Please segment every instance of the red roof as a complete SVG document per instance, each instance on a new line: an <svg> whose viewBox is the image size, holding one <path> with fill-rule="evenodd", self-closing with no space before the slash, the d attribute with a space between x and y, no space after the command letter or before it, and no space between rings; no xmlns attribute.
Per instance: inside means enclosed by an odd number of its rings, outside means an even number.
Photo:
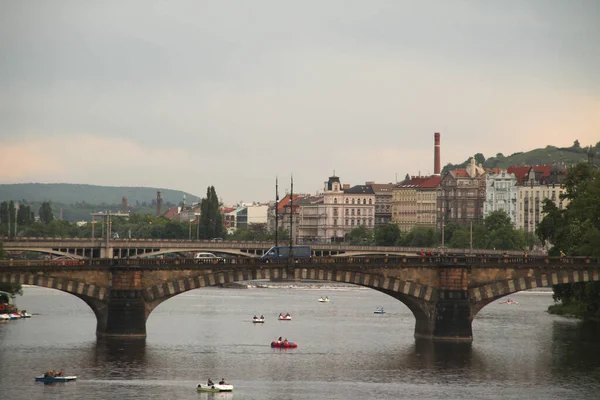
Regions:
<svg viewBox="0 0 600 400"><path fill-rule="evenodd" d="M440 183L442 178L438 175L434 175L421 184L420 188L436 188Z"/></svg>
<svg viewBox="0 0 600 400"><path fill-rule="evenodd" d="M454 177L469 177L471 176L467 173L466 169L456 169L451 171L450 171Z"/></svg>
<svg viewBox="0 0 600 400"><path fill-rule="evenodd" d="M279 211L283 211L286 205L287 206L290 202L290 196L289 194L279 201L278 205L278 209ZM304 197L305 196L298 195L294 195L293 198L294 202L295 201Z"/></svg>

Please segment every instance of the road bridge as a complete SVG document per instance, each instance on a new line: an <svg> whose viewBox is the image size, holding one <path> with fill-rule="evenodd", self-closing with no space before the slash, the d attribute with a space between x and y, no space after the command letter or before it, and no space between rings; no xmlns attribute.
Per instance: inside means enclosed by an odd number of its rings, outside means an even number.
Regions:
<svg viewBox="0 0 600 400"><path fill-rule="evenodd" d="M598 281L600 277L600 258L497 257L471 256L451 257L412 257L314 257L310 259L263 264L258 260L244 257L228 258L224 262L205 264L192 259L131 259L127 260L103 259L59 261L0 261L0 282L7 282L34 285L63 291L78 297L91 307L97 318L97 336L140 338L146 337L146 321L152 310L165 300L187 291L209 286L217 286L234 282L267 279L317 280L346 283L371 288L393 297L406 305L416 318L414 337L443 341L472 341L472 320L482 308L502 297L519 291L563 283Z"/></svg>
<svg viewBox="0 0 600 400"><path fill-rule="evenodd" d="M132 258L159 257L168 253L214 252L228 254L232 256L259 257L273 246L273 242L249 241L176 240L162 239L127 239L51 238L23 237L10 240L6 237L0 239L6 251L13 252L32 251L61 256L68 256L79 259L92 258ZM377 255L400 256L413 256L422 250L426 252L439 253L441 249L435 248L334 244L316 244L310 244L313 256L339 256L343 257ZM471 249L444 249L444 254L502 255L504 251ZM507 252L512 255L519 255L523 252Z"/></svg>

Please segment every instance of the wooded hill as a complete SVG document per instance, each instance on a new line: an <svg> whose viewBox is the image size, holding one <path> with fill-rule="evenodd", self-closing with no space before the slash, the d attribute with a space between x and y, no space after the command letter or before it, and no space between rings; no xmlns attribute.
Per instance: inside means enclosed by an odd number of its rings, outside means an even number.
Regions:
<svg viewBox="0 0 600 400"><path fill-rule="evenodd" d="M588 152L591 151L596 154L596 166L600 163L599 155L600 151L600 141L594 146L582 147L577 139L571 147L565 147L561 148L549 145L544 148L535 149L528 152L520 152L514 153L509 156L505 156L501 153L495 154L497 155L486 159L482 153L478 153L474 155L476 162L482 164L484 168L507 168L511 166L530 165L544 165L558 163L562 162L568 166L576 164L580 162L588 160ZM454 169L463 168L468 164L470 158L459 164L448 164L444 167L443 172Z"/></svg>
<svg viewBox="0 0 600 400"><path fill-rule="evenodd" d="M97 205L104 204L121 204L123 195L127 197L128 203L132 205L145 203L149 204L156 201L157 190L161 190L163 201L167 203L179 204L183 199L184 193L189 201L197 201L198 197L182 191L177 190L142 187L124 187L61 183L55 184L33 183L24 183L20 184L0 184L0 201L18 201L25 200L30 203L47 202L69 204L84 203Z"/></svg>

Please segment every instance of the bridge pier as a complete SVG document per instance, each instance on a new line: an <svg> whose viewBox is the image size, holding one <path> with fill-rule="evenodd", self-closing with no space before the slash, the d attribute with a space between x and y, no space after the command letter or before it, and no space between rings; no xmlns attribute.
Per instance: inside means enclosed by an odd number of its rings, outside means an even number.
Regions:
<svg viewBox="0 0 600 400"><path fill-rule="evenodd" d="M473 310L469 301L468 286L469 266L440 266L438 270L438 278L439 286L437 298L430 302L425 312L416 315L415 338L444 342L473 342L472 330Z"/></svg>
<svg viewBox="0 0 600 400"><path fill-rule="evenodd" d="M146 337L146 323L147 315L146 308L146 303L143 297L142 287L142 272L138 270L124 270L116 268L112 270L112 286L106 307L96 315L98 320L97 329L96 333L98 337L109 338L114 338L133 339Z"/></svg>

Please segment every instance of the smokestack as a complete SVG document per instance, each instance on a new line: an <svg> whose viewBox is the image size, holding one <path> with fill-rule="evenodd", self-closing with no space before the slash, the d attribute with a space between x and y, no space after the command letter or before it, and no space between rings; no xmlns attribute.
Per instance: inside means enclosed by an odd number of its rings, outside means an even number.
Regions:
<svg viewBox="0 0 600 400"><path fill-rule="evenodd" d="M157 206L157 217L161 215L161 209L162 197L161 192L159 189L157 192L157 202L156 200Z"/></svg>
<svg viewBox="0 0 600 400"><path fill-rule="evenodd" d="M440 162L440 133L434 133L434 174L436 175L440 175L441 171Z"/></svg>
<svg viewBox="0 0 600 400"><path fill-rule="evenodd" d="M127 213L128 211L128 201L126 196L123 196L122 199L121 212L123 213Z"/></svg>

